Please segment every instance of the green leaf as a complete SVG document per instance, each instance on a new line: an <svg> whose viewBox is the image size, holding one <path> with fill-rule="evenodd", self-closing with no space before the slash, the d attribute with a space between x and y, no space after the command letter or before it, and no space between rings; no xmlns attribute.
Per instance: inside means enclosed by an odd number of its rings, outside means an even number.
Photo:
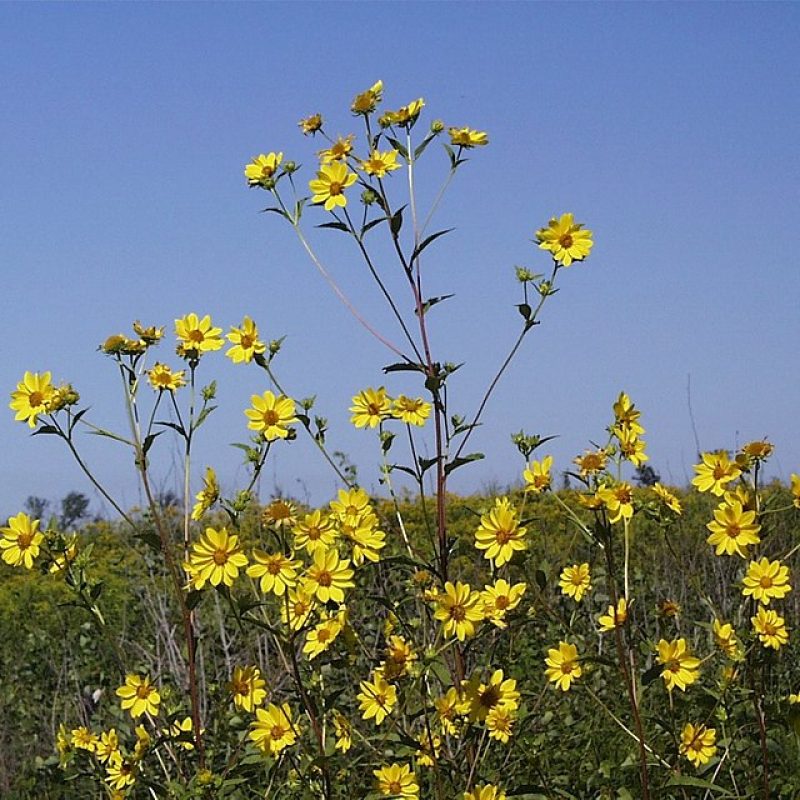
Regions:
<svg viewBox="0 0 800 800"><path fill-rule="evenodd" d="M45 434L53 434L60 435L59 429L53 425L46 425L41 426L31 434L32 436Z"/></svg>
<svg viewBox="0 0 800 800"><path fill-rule="evenodd" d="M406 206L404 205L395 212L390 219L390 228L392 235L396 238L401 230L403 222L403 212Z"/></svg>
<svg viewBox="0 0 800 800"><path fill-rule="evenodd" d="M392 137L387 136L386 138L391 144L399 153L404 159L408 160L408 151L406 147L396 139Z"/></svg>
<svg viewBox="0 0 800 800"><path fill-rule="evenodd" d="M134 537L139 539L145 543L156 552L161 552L161 540L153 531L144 531L135 535L137 536Z"/></svg>
<svg viewBox="0 0 800 800"><path fill-rule="evenodd" d="M526 303L522 303L517 305L520 314L526 321L526 322L530 320L532 312L532 309L530 305Z"/></svg>
<svg viewBox="0 0 800 800"><path fill-rule="evenodd" d="M183 427L179 424L167 421L157 421L153 424L164 426L172 429L178 432L182 436L186 439L186 433Z"/></svg>
<svg viewBox="0 0 800 800"><path fill-rule="evenodd" d="M388 467L392 471L399 471L408 474L416 479L418 476L416 472L412 469L408 467L401 465L397 464L393 464Z"/></svg>
<svg viewBox="0 0 800 800"><path fill-rule="evenodd" d="M431 298L423 302L422 306L422 310L423 316L433 306L450 298L456 295L452 294L449 294L447 295L439 296ZM415 309L413 313L418 314L417 309Z"/></svg>
<svg viewBox="0 0 800 800"><path fill-rule="evenodd" d="M384 373L388 374L392 372L407 371L425 372L425 368L422 364L411 362L396 362L398 363L391 364L382 368Z"/></svg>
<svg viewBox="0 0 800 800"><path fill-rule="evenodd" d="M343 231L344 232L350 232L348 226L342 222L337 221L333 222L323 223L314 227L321 228L325 228Z"/></svg>
<svg viewBox="0 0 800 800"><path fill-rule="evenodd" d="M439 231L426 237L421 243L417 245L412 253L410 261L412 262L416 260L424 249L434 241L440 237L454 230L454 228L450 228Z"/></svg>
<svg viewBox="0 0 800 800"><path fill-rule="evenodd" d="M145 439L142 448L143 454L147 454L152 445L157 437L163 433L163 431L161 431L148 435Z"/></svg>
<svg viewBox="0 0 800 800"><path fill-rule="evenodd" d="M363 237L366 232L367 232L379 224L388 221L388 218L384 216L385 217L380 217L369 222L364 225L361 230L361 236Z"/></svg>
<svg viewBox="0 0 800 800"><path fill-rule="evenodd" d="M444 469L445 475L449 475L454 470L462 466L471 462L483 459L485 457L483 453L479 453L475 452L466 456L459 457L447 464L446 464Z"/></svg>
<svg viewBox="0 0 800 800"><path fill-rule="evenodd" d="M729 793L727 789L716 784L696 777L681 775L675 775L665 784L664 789L677 786L686 786L721 793L723 798L733 798L734 796Z"/></svg>
<svg viewBox="0 0 800 800"><path fill-rule="evenodd" d="M73 415L70 420L69 427L69 432L71 433L75 426L84 415L88 412L89 408L88 407Z"/></svg>
<svg viewBox="0 0 800 800"><path fill-rule="evenodd" d="M421 475L423 474L438 462L439 458L425 459L427 458L418 457L418 461L420 468Z"/></svg>
<svg viewBox="0 0 800 800"><path fill-rule="evenodd" d="M430 143L435 138L435 134L429 134L423 141L422 143L415 148L414 155L414 159L417 160L424 152Z"/></svg>
<svg viewBox="0 0 800 800"><path fill-rule="evenodd" d="M210 414L218 407L216 406L205 406L200 413L194 423L193 428L195 430L199 428Z"/></svg>

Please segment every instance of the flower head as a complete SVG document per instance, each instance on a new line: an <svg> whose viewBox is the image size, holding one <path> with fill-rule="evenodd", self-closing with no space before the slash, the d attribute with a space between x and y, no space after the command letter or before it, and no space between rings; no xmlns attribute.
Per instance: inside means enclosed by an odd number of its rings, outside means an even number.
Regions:
<svg viewBox="0 0 800 800"><path fill-rule="evenodd" d="M600 631L605 632L613 631L617 627L621 626L627 621L628 607L626 599L622 597L618 600L616 610L613 604L609 606L606 614L599 617Z"/></svg>
<svg viewBox="0 0 800 800"><path fill-rule="evenodd" d="M51 372L45 372L40 374L26 371L21 382L17 383L17 389L11 393L11 398L10 408L16 412L14 420L27 422L30 428L34 428L37 424L39 415L49 413L49 403L55 390L51 382Z"/></svg>
<svg viewBox="0 0 800 800"><path fill-rule="evenodd" d="M527 587L526 583L519 583L512 585L504 579L498 579L494 585L486 585L480 596L484 611L484 615L487 620L501 629L508 626L504 620L505 614L518 606Z"/></svg>
<svg viewBox="0 0 800 800"><path fill-rule="evenodd" d="M704 453L700 464L693 467L697 475L691 482L701 492L709 491L716 496L721 496L727 490L727 484L739 477L741 470L735 463L730 461L727 454L723 451Z"/></svg>
<svg viewBox="0 0 800 800"><path fill-rule="evenodd" d="M300 566L300 561L291 559L280 552L269 553L256 549L252 553L253 562L247 569L247 575L253 578L260 579L260 589L265 594L271 592L279 597L283 596L287 589L296 586L297 571Z"/></svg>
<svg viewBox="0 0 800 800"><path fill-rule="evenodd" d="M299 420L295 415L295 401L284 395L275 396L272 391L268 390L261 395L252 395L251 399L252 407L244 411L249 420L248 428L262 433L267 442L287 438L289 434L289 426Z"/></svg>
<svg viewBox="0 0 800 800"><path fill-rule="evenodd" d="M248 560L240 545L238 535L229 533L224 527L217 530L208 526L198 542L194 543L188 562L185 566L190 575L191 583L194 589L202 589L208 581L215 587L222 583L231 587L239 574L239 569L247 566Z"/></svg>
<svg viewBox="0 0 800 800"><path fill-rule="evenodd" d="M686 645L685 639L681 638L673 641L660 640L657 646L658 653L657 661L664 666L661 674L667 689L671 692L676 686L683 691L698 679L698 671L700 660L690 655Z"/></svg>
<svg viewBox="0 0 800 800"><path fill-rule="evenodd" d="M273 178L283 158L283 152L275 153L271 151L268 155L261 154L253 158L251 162L245 168L244 173L250 186L264 185L269 180Z"/></svg>
<svg viewBox="0 0 800 800"><path fill-rule="evenodd" d="M305 575L305 586L307 590L312 592L321 603L332 601L340 604L344 602L344 590L355 585L352 579L354 572L350 567L350 560L341 560L336 550L324 550L320 548L315 550L312 563Z"/></svg>
<svg viewBox="0 0 800 800"><path fill-rule="evenodd" d="M222 329L213 326L209 315L199 318L195 313L191 313L175 321L175 331L179 340L178 353L181 357L189 359L197 359L204 353L218 350L223 347L223 341L221 337Z"/></svg>
<svg viewBox="0 0 800 800"><path fill-rule="evenodd" d="M234 667L232 679L228 685L235 707L248 712L253 712L254 708L261 705L267 697L266 683L257 666Z"/></svg>
<svg viewBox="0 0 800 800"><path fill-rule="evenodd" d="M419 787L415 775L407 764L392 763L392 764L373 771L378 783L378 789L383 796L405 798L416 798L419 794Z"/></svg>
<svg viewBox="0 0 800 800"><path fill-rule="evenodd" d="M44 536L39 530L40 520L33 520L23 511L8 519L8 527L0 528L0 548L4 562L14 567L23 566L28 569L32 568L34 560L38 557Z"/></svg>
<svg viewBox="0 0 800 800"><path fill-rule="evenodd" d="M364 720L374 719L376 725L380 725L388 715L392 712L397 700L396 688L387 682L382 672L375 670L373 681L361 681L360 686L361 692L357 695Z"/></svg>
<svg viewBox="0 0 800 800"><path fill-rule="evenodd" d="M301 119L298 124L300 127L304 135L313 135L323 127L323 119L321 114L313 114L308 117Z"/></svg>
<svg viewBox="0 0 800 800"><path fill-rule="evenodd" d="M717 619L714 619L712 629L715 642L720 649L728 658L735 659L739 657L740 653L739 645L735 631L731 623L724 623Z"/></svg>
<svg viewBox="0 0 800 800"><path fill-rule="evenodd" d="M259 339L257 326L250 317L245 316L240 327L232 327L226 338L234 345L226 351L226 355L235 363L250 363L254 356L263 354L266 349L265 343Z"/></svg>
<svg viewBox="0 0 800 800"><path fill-rule="evenodd" d="M387 111L379 118L379 124L383 127L387 127L394 125L410 129L416 122L425 104L423 98L418 98L407 105L400 108L396 111Z"/></svg>
<svg viewBox="0 0 800 800"><path fill-rule="evenodd" d="M430 414L432 406L421 398L412 398L401 394L396 397L393 403L392 410L392 415L396 418L407 424L418 426L423 426Z"/></svg>
<svg viewBox="0 0 800 800"><path fill-rule="evenodd" d="M471 791L464 793L463 800L506 800L506 795L504 791L495 785L491 784L484 784L476 787Z"/></svg>
<svg viewBox="0 0 800 800"><path fill-rule="evenodd" d="M266 709L256 708L256 719L251 725L251 729L248 736L264 754L277 755L285 748L294 744L296 740L296 725L292 720L292 715L288 702L279 707L270 703Z"/></svg>
<svg viewBox="0 0 800 800"><path fill-rule="evenodd" d="M686 757L696 768L708 762L716 752L716 731L712 728L708 728L703 724L686 723L681 734L680 754Z"/></svg>
<svg viewBox="0 0 800 800"><path fill-rule="evenodd" d="M171 368L164 364L156 362L152 368L147 373L149 382L154 390L161 391L168 391L173 392L186 385L184 370L173 371Z"/></svg>
<svg viewBox="0 0 800 800"><path fill-rule="evenodd" d="M536 239L540 248L551 252L553 260L565 267L569 267L574 261L581 261L588 256L593 245L592 232L583 228L583 224L574 222L574 217L572 213L565 213L559 218L552 217L546 228L539 229L536 233Z"/></svg>
<svg viewBox="0 0 800 800"><path fill-rule="evenodd" d="M514 552L526 549L527 544L524 538L527 529L519 525L516 511L506 497L496 499L494 509L482 516L480 525L475 534L476 541L475 547L484 551L484 557L493 561L495 566L499 568L509 561L513 557Z"/></svg>
<svg viewBox="0 0 800 800"><path fill-rule="evenodd" d="M207 467L203 481L203 489L195 496L196 502L192 511L191 518L194 520L200 520L207 510L208 511L219 498L220 494L220 489L217 481L216 474L212 467Z"/></svg>
<svg viewBox="0 0 800 800"><path fill-rule="evenodd" d="M764 556L759 561L750 562L746 575L743 580L743 595L751 596L765 606L769 605L771 599L783 599L791 590L788 567L782 564L779 560L771 561Z"/></svg>
<svg viewBox="0 0 800 800"><path fill-rule="evenodd" d="M116 693L121 699L121 706L123 710L128 710L134 719L146 713L153 716L157 715L161 699L156 687L150 684L149 677L131 673L126 675L125 684L117 689Z"/></svg>
<svg viewBox="0 0 800 800"><path fill-rule="evenodd" d="M311 660L327 650L343 629L342 623L338 617L331 617L324 620L308 631L303 649L303 653Z"/></svg>
<svg viewBox="0 0 800 800"><path fill-rule="evenodd" d="M389 150L382 153L376 149L370 153L369 158L361 161L361 167L365 173L373 177L380 178L384 178L390 172L402 167L397 162L398 151L394 150Z"/></svg>
<svg viewBox="0 0 800 800"><path fill-rule="evenodd" d="M336 540L337 534L330 516L318 509L304 516L302 520L296 522L292 530L294 537L294 547L299 550L305 549L308 553L313 554L318 548L327 549L332 547Z"/></svg>
<svg viewBox="0 0 800 800"><path fill-rule="evenodd" d="M357 181L357 173L350 172L345 164L339 161L321 165L316 178L309 182L309 187L312 193L312 203L318 204L323 203L326 211L331 211L338 207L346 207L347 199L343 191Z"/></svg>
<svg viewBox="0 0 800 800"><path fill-rule="evenodd" d="M788 643L788 632L786 627L784 618L779 615L773 610L767 610L763 605L759 605L757 613L751 620L754 630L764 647L777 650L782 646Z"/></svg>
<svg viewBox="0 0 800 800"><path fill-rule="evenodd" d="M572 461L578 466L581 476L585 478L603 471L606 467L607 460L608 456L605 450L600 449L593 451L585 451L583 455L577 457Z"/></svg>
<svg viewBox="0 0 800 800"><path fill-rule="evenodd" d="M382 100L383 87L383 83L379 80L364 92L357 95L352 102L351 107L353 114L358 115L362 114L366 115L375 111L377 104Z"/></svg>
<svg viewBox="0 0 800 800"><path fill-rule="evenodd" d="M656 495L660 502L673 512L679 516L682 512L682 506L675 494L658 482L656 482L651 488Z"/></svg>
<svg viewBox="0 0 800 800"><path fill-rule="evenodd" d="M474 635L476 625L483 617L483 610L480 603L480 592L472 591L469 585L458 581L455 585L448 581L445 585L444 591L438 594L435 601L437 606L434 616L443 623L443 632L446 637L454 636L463 642L467 638Z"/></svg>
<svg viewBox="0 0 800 800"><path fill-rule="evenodd" d="M548 656L545 660L547 667L545 673L548 680L564 692L568 691L572 682L581 677L582 669L579 663L576 645L561 641L557 649L553 648L548 650Z"/></svg>
<svg viewBox="0 0 800 800"><path fill-rule="evenodd" d="M461 128L449 127L448 132L452 145L468 149L478 146L484 146L488 144L488 133L482 132L466 127Z"/></svg>
<svg viewBox="0 0 800 800"><path fill-rule="evenodd" d="M525 491L539 494L551 488L551 472L553 460L552 456L546 456L540 461L533 460L523 472L523 478L525 482Z"/></svg>
<svg viewBox="0 0 800 800"><path fill-rule="evenodd" d="M793 506L800 509L800 474L792 473L790 477L791 483L791 491L793 499Z"/></svg>
<svg viewBox="0 0 800 800"><path fill-rule="evenodd" d="M329 148L319 151L318 155L322 164L329 164L335 161L345 161L352 151L354 135L351 134L346 137L339 137Z"/></svg>
<svg viewBox="0 0 800 800"><path fill-rule="evenodd" d="M573 598L577 602L581 601L585 593L591 589L591 579L589 566L588 562L565 567L561 573L559 584L563 594Z"/></svg>
<svg viewBox="0 0 800 800"><path fill-rule="evenodd" d="M631 520L634 511L633 502L633 490L630 484L626 482L621 482L610 486L606 485L601 486L597 492L597 496L602 502L609 513L609 522L616 523L622 520Z"/></svg>
<svg viewBox="0 0 800 800"><path fill-rule="evenodd" d="M747 548L751 545L760 543L759 535L760 527L755 521L756 515L755 511L745 511L739 501L732 499L730 503L724 502L717 507L714 512L714 520L705 526L712 532L707 538L707 543L716 547L716 555L731 555L736 554L744 558L747 556Z"/></svg>
<svg viewBox="0 0 800 800"><path fill-rule="evenodd" d="M391 398L387 396L385 388L380 386L378 389L368 388L360 392L352 398L353 405L349 409L352 414L351 419L352 424L357 428L369 427L374 428L383 420L391 416Z"/></svg>

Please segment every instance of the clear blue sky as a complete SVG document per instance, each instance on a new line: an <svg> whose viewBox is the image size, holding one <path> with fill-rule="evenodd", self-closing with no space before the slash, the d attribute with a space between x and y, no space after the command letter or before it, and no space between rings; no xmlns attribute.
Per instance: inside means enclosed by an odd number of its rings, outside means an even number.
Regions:
<svg viewBox="0 0 800 800"><path fill-rule="evenodd" d="M518 329L513 264L546 267L548 259L530 241L552 214L572 210L596 235L591 260L563 272L562 287L496 395L474 444L488 459L461 471L454 487L464 491L517 480L522 464L508 437L515 430L560 435L550 448L560 469L604 432L616 394L624 388L642 410L651 462L667 481L682 484L692 474L695 446L685 397L688 374L701 447L712 450L767 435L778 447L770 472L785 480L800 467L797 226L800 124L800 6L793 4L404 3L0 4L0 249L6 334L0 347L0 381L7 396L26 369L74 382L99 424L123 425L114 369L95 349L108 334L127 329L134 319L166 325L189 311L208 313L225 329L250 313L268 338L288 335L277 371L295 396L318 394L318 410L331 420L330 443L358 464L363 483L375 487L377 454L373 436L350 428L347 409L356 390L383 382L379 367L391 360L337 304L278 217L258 214L266 196L246 189L242 167L255 154L277 149L307 165L300 177L307 181L318 143L301 137L298 119L321 110L333 134L359 131L347 110L353 95L381 78L388 108L425 96L425 124L435 117L488 131L492 142L464 168L438 216L438 227L457 226L427 260L429 293L457 292L453 300L430 315L438 358L467 363L453 382L453 410L468 413ZM1 514L16 513L29 493L56 499L75 488L95 497L55 438L31 439L9 410L0 416ZM229 490L242 476L238 452L227 444L247 438L243 413L251 394L268 388L259 370L234 367L218 356L204 374L219 378L222 408L206 427L196 465L214 464ZM282 449L262 486L324 502L336 488L333 477L306 442ZM393 332L377 292L341 233L317 230L314 238L332 271L371 320ZM85 437L86 455L126 506L138 502L129 460L115 445ZM418 389L405 378L386 382L393 392ZM175 465L174 451L164 444L159 458ZM175 364L170 341L158 356ZM175 473L165 472L162 485L171 489ZM436 153L425 170L442 168Z"/></svg>

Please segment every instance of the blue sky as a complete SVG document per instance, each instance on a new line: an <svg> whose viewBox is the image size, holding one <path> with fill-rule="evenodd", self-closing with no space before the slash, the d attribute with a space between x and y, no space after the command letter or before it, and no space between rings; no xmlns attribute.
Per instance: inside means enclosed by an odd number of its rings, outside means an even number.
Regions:
<svg viewBox="0 0 800 800"><path fill-rule="evenodd" d="M276 149L304 164L301 183L312 177L313 153L322 145L299 135L298 119L322 111L331 133L361 132L347 111L353 95L382 78L389 108L425 97L424 126L435 118L488 131L491 142L461 170L433 225L457 229L429 252L426 283L430 294L457 294L430 315L434 347L440 359L466 363L452 383L453 410L468 414L519 329L514 264L545 270L548 258L530 240L551 215L570 210L595 233L592 258L562 273L561 287L499 389L473 442L488 458L459 472L453 486L463 492L517 481L522 464L508 437L516 430L559 435L550 448L560 469L604 432L618 391L625 389L642 410L651 462L665 480L682 485L691 474L696 449L687 406L687 377L701 448L729 447L766 435L777 445L771 473L785 480L800 467L798 348L800 283L796 254L800 121L800 10L796 4L278 3L0 4L0 174L0 266L4 280L6 335L0 347L0 376L9 393L27 369L75 383L97 423L122 428L121 401L112 364L94 351L100 342L136 319L168 326L186 312L209 313L224 329L251 314L267 338L288 337L276 371L295 396L318 394L318 411L330 419L330 444L357 463L363 484L376 487L378 453L373 436L348 425L350 398L360 388L385 382L392 392L418 392L408 376L385 380L379 367L392 360L337 304L281 219L259 213L266 196L247 189L241 170L252 155ZM56 499L74 488L96 497L54 438L31 439L10 412L0 417L3 452L0 513L16 513L29 493ZM218 356L203 367L206 378L219 378L221 407L205 428L195 463L215 465L228 490L244 477L233 442L247 438L243 413L251 394L268 388L258 369L236 368ZM282 447L261 486L264 499L275 489L323 503L337 484L307 442ZM341 233L310 230L315 244L344 289L375 324L398 338L365 269ZM139 502L128 456L113 444L84 436L85 454L125 506ZM442 152L430 150L420 167L423 206L446 168ZM163 488L173 488L178 453L161 438L157 456ZM386 280L398 284L395 265L386 260ZM170 341L157 356L175 364ZM308 222L325 222L324 211L311 209Z"/></svg>

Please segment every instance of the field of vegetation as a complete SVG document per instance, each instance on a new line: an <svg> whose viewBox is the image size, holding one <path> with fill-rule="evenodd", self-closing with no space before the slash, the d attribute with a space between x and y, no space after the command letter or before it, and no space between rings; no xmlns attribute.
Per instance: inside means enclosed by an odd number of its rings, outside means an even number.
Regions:
<svg viewBox="0 0 800 800"><path fill-rule="evenodd" d="M328 450L328 420L316 413L314 398L296 399L280 378L281 339L265 342L250 316L224 333L208 316L189 312L172 327L180 369L165 362L166 326L134 323L131 332L105 336L99 355L118 376L127 427L112 431L97 425L89 404L70 383L55 384L50 372L25 372L10 397L19 428L60 441L74 459L76 471L116 513L116 519L87 521L84 495L71 493L54 516L34 497L0 529L0 791L7 798L363 800L471 800L793 798L800 796L800 686L794 565L800 545L800 474L787 486L764 481L775 446L765 439L699 455L690 487L667 487L647 462L645 415L624 391L608 401L608 424L586 451L559 465L547 451L549 439L521 431L511 436L520 456L515 486L495 495L460 497L448 491L449 476L481 458L473 439L497 385L558 291L563 271L589 259L595 235L569 211L547 220L534 235L546 271L515 267L519 301L511 310L520 331L481 397L456 401L448 379L461 367L432 352L430 327L451 295L427 295L424 266L452 232L428 227L460 169L489 141L487 133L434 120L420 136L424 99L385 111L381 81L354 97L349 112L364 134L330 138L320 113L300 120L301 134L323 144L315 177L300 182L300 165L277 150L257 156L243 169L247 184L268 201L264 220L290 226L302 251L363 328L392 355L380 378L403 387L402 393L371 385L353 395L349 420L375 442L382 496L369 496L349 463ZM216 418L217 392L207 368L221 349L240 369L261 370L265 388L243 412L246 485L224 494L213 465L196 463L194 444ZM261 498L260 479L271 455L304 436L335 473L341 488L323 507L310 508L288 497ZM335 237L358 255L385 302L393 334L374 328L339 288L312 244L317 235ZM128 448L143 507L123 508L81 455L86 432ZM424 209L414 189L419 162L435 153L446 171L441 190ZM167 495L154 491L158 462L177 445L182 455L182 486ZM385 280L389 258L407 293L400 299ZM397 490L399 475L416 489Z"/></svg>

